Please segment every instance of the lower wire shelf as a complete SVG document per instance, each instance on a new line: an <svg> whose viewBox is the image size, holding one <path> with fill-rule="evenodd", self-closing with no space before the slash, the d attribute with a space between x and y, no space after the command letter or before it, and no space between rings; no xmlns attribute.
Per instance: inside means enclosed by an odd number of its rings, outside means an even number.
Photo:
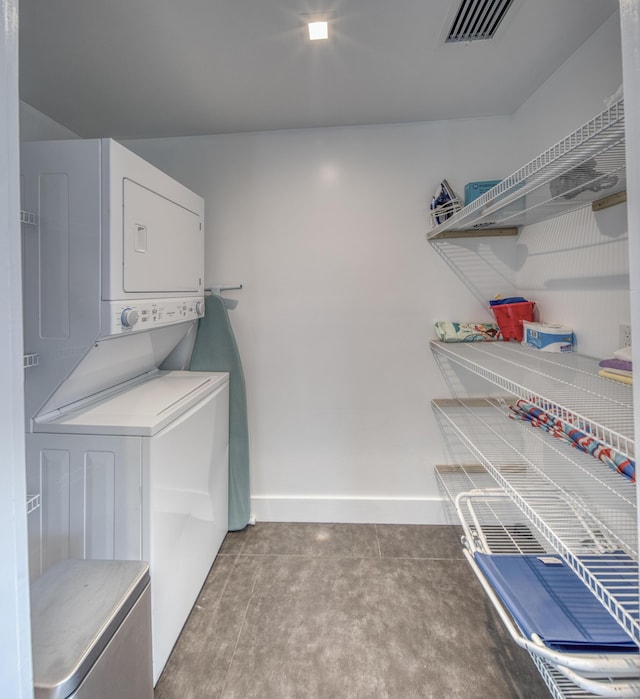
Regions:
<svg viewBox="0 0 640 699"><path fill-rule="evenodd" d="M638 616L638 583L622 577L613 588L610 583L629 562L635 566L638 560L635 485L594 458L533 427L507 417L509 402L501 399L435 400L433 406L445 439L453 438L462 442L477 463L485 468L495 487L502 489L520 512L538 542L558 553L578 577L636 643L640 645L640 626ZM479 474L470 473L472 479L478 480ZM607 553L606 559L597 555Z"/></svg>
<svg viewBox="0 0 640 699"><path fill-rule="evenodd" d="M436 476L445 492L455 503L457 514L464 531L463 539L465 556L513 640L528 651L552 694L555 698L640 697L640 656L634 643L620 630L566 566L559 570L560 559L550 545L535 529L502 488L497 487L494 478L478 463L458 466L435 466ZM563 635L561 645L554 645L549 635L541 637L522 626L522 614L518 615L518 606L524 604L526 608L536 596L535 589L540 581L544 587L539 599L547 599L551 603L560 602L559 616L568 608L570 612L568 619L573 622L571 614L584 615L600 611L603 621L592 627L598 632L608 631L621 645L615 646L616 652L605 652L591 643L587 653L583 648L566 647L567 640ZM518 568L535 570L533 578L534 590L522 598L521 581L515 588L515 595L504 596L504 578L491 579L491 568L494 558L509 571L513 563ZM556 616L552 615L541 622L556 631ZM548 579L541 571L549 564L553 572ZM537 610L533 617L546 617ZM578 630L581 637L583 627L578 625ZM637 579L637 566L632 576ZM499 593L493 588L497 581ZM490 560L488 576L486 562Z"/></svg>

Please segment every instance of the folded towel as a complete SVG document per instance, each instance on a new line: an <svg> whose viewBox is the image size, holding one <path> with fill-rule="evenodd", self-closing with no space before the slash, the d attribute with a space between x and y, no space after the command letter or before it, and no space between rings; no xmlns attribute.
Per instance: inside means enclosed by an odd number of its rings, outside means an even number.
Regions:
<svg viewBox="0 0 640 699"><path fill-rule="evenodd" d="M632 378L634 372L625 370L612 368L604 368L600 371L604 371L608 374L613 374L618 376L622 376Z"/></svg>
<svg viewBox="0 0 640 699"><path fill-rule="evenodd" d="M635 461L582 431L577 429L572 425L548 413L538 406L523 399L519 399L514 406L510 406L511 412L508 417L528 422L533 426L543 429L553 436L565 440L576 448L597 458L610 468L620 473L635 483Z"/></svg>
<svg viewBox="0 0 640 699"><path fill-rule="evenodd" d="M601 369L598 373L599 376L604 378L609 379L620 382L626 384L631 385L633 384L633 380L631 376L626 376L611 372L605 369Z"/></svg>
<svg viewBox="0 0 640 699"><path fill-rule="evenodd" d="M624 347L617 350L613 353L615 359L620 359L626 361L632 362L632 347Z"/></svg>
<svg viewBox="0 0 640 699"><path fill-rule="evenodd" d="M632 371L632 362L614 358L612 359L604 359L599 362L599 366L611 370L615 369L618 370L622 370L630 372Z"/></svg>
<svg viewBox="0 0 640 699"><path fill-rule="evenodd" d="M527 638L538 635L547 647L566 653L633 653L638 651L635 643L567 564L559 558L548 556L525 555L485 554L477 552L473 555L476 563ZM636 583L638 571L637 564L622 552L613 552L606 554L578 557L592 567L608 571L606 585L614 595L625 586L633 587Z"/></svg>
<svg viewBox="0 0 640 699"><path fill-rule="evenodd" d="M439 340L443 342L462 342L485 341L494 341L498 339L499 329L497 325L492 323L466 323L442 321L435 322L435 329Z"/></svg>
<svg viewBox="0 0 640 699"><path fill-rule="evenodd" d="M489 301L491 307L492 306L510 304L528 302L528 299L521 297L511 297L507 298L503 298L495 299Z"/></svg>

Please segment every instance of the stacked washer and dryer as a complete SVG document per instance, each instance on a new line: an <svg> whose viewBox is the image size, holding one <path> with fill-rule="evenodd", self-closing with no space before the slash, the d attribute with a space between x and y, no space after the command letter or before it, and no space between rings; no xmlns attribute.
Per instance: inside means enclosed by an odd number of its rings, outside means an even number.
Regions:
<svg viewBox="0 0 640 699"><path fill-rule="evenodd" d="M228 377L226 373L159 370L164 361L194 335L197 321L204 313L204 204L201 198L111 139L24 143L22 154L23 209L35 213L36 227L25 231L23 246L25 351L38 355L38 363L25 372L27 490L41 495L41 507L29 517L30 576L35 580L60 561L68 559L111 559L144 560L150 563L154 685L159 676L228 530Z"/></svg>

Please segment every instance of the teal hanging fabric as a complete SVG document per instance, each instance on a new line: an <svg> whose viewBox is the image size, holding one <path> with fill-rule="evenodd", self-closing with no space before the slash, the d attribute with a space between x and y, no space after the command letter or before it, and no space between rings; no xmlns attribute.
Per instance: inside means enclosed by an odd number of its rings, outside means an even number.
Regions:
<svg viewBox="0 0 640 699"><path fill-rule="evenodd" d="M229 531L239 531L248 525L250 517L250 478L247 410L245 380L236 341L224 301L220 296L212 295L205 298L205 316L199 320L198 330L190 364L190 371L221 371L230 373L229 456Z"/></svg>

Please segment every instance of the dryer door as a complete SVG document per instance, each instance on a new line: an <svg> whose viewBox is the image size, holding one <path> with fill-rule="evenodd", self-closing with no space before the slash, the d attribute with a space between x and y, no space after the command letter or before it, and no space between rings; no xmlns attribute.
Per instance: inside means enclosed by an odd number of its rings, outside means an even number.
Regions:
<svg viewBox="0 0 640 699"><path fill-rule="evenodd" d="M125 292L150 294L161 293L170 295L183 292L198 293L201 286L203 262L202 258L203 244L203 234L199 215L129 179L123 179L123 283Z"/></svg>

